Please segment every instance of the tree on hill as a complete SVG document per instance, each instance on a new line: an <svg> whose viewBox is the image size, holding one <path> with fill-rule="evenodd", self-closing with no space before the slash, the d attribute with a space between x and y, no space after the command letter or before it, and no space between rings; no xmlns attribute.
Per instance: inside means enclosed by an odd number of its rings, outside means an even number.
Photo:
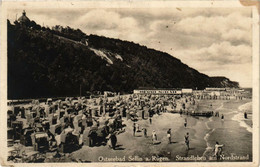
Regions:
<svg viewBox="0 0 260 167"><path fill-rule="evenodd" d="M25 98L50 97L67 96L78 96L80 87L82 92L93 91L112 91L128 93L139 87L172 88L178 88L185 87L203 89L210 86L219 87L227 86L238 87L238 83L233 82L222 78L212 78L193 69L184 64L178 59L166 53L154 50L141 45L126 41L92 35L87 36L81 30L68 27L56 26L51 29L47 27L42 27L32 20L28 26L23 26L18 22L13 25L8 21L8 99ZM110 57L113 64L110 64L94 52L93 49L103 53ZM83 45L80 41L84 38L88 40L88 45ZM114 56L119 54L122 60L119 60Z"/></svg>

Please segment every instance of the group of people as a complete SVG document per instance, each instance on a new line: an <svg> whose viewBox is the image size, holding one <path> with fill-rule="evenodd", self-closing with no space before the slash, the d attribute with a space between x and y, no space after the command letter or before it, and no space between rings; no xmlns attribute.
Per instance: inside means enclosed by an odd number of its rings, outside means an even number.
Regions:
<svg viewBox="0 0 260 167"><path fill-rule="evenodd" d="M158 144L162 143L158 140L157 134L155 130L153 130L152 133L151 138L152 136L152 143L154 144ZM135 138L136 134L136 133L141 132L139 124L134 122L133 125L133 135ZM168 144L171 144L172 142L172 135L171 128L169 128L166 133ZM185 141L185 143L188 151L190 149L189 144L189 134L188 131L184 137ZM142 128L143 134L143 135L146 139L148 137L147 130L146 128ZM185 118L185 122L184 125L186 128L187 124L187 118Z"/></svg>
<svg viewBox="0 0 260 167"><path fill-rule="evenodd" d="M60 137L60 133L65 132L65 129L73 129L72 134L84 139L84 133L88 134L89 142L89 146L93 147L97 143L99 142L100 136L106 141L110 140L112 149L116 148L118 132L123 129L122 119L124 118L133 120L133 136L137 136L137 134L143 132L143 137L148 138L148 129L140 126L134 118L138 116L148 120L151 126L154 113L159 115L163 112L166 112L166 106L171 106L176 109L180 109L182 111L188 111L188 105L195 105L195 99L192 97L183 97L163 95L158 96L150 95L131 95L126 97L120 96L108 99L107 97L95 99L83 99L79 98L77 99L67 98L64 100L59 100L55 101L49 100L43 105L38 102L33 102L30 107L24 108L23 118L29 126L34 125L38 117L41 118L41 125L44 122L52 122L56 119L56 123L51 123L47 129L51 129L53 126L54 132L48 131L48 140L50 146L54 145L58 146L57 137ZM157 133L153 129L151 136L153 145L161 143L158 139ZM168 144L171 144L173 139L172 134L172 129L167 129L166 134ZM183 138L188 151L190 148L189 133L187 132ZM55 126L61 125L61 132L56 132ZM184 120L184 126L186 129L188 122L187 117ZM140 111L145 111L147 111L145 116L144 112L140 115ZM107 121L102 122L103 118ZM98 134L101 130L102 135ZM222 115L222 119L224 119L224 115ZM35 111L34 116L32 113Z"/></svg>

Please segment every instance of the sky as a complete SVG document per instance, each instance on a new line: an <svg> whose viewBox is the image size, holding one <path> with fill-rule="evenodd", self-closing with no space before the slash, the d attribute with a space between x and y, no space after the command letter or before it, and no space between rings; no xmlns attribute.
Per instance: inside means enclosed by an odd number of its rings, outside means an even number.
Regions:
<svg viewBox="0 0 260 167"><path fill-rule="evenodd" d="M200 72L210 76L224 76L233 81L238 81L241 87L252 87L252 14L250 9L244 8L156 8L140 8L136 9L126 8L122 9L116 8L110 8L102 9L90 8L88 9L51 9L47 11L42 9L34 9L26 10L27 16L32 20L36 21L38 24L51 27L55 25L69 26L73 28L79 28L88 35L93 34L130 41L165 52L179 59L184 63ZM7 17L11 22L21 15L22 10L15 9L10 11Z"/></svg>

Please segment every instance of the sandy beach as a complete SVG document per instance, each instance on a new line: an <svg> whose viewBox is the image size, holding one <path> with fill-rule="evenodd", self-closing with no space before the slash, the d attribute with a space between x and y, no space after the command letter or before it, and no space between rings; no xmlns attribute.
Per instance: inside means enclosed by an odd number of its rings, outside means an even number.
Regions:
<svg viewBox="0 0 260 167"><path fill-rule="evenodd" d="M148 138L144 137L143 132L136 133L135 138L133 135L133 122L124 118L123 122L126 126L125 132L117 136L118 146L115 150L111 149L108 145L104 146L94 147L83 146L81 149L74 152L70 155L73 159L79 159L85 162L133 162L154 162L158 161L167 162L192 161L216 161L216 159L211 159L214 153L214 146L217 140L221 144L225 145L223 149L223 155L227 158L221 161L252 161L252 121L250 116L246 121L239 117L244 110L241 110L240 106L247 104L249 107L246 111L250 111L250 101L251 100L200 100L199 103L209 107L214 111L219 111L220 115L224 114L224 121L219 117L212 117L208 118L204 117L195 117L184 115L169 113L163 113L160 115L155 115L152 119L152 124L150 124L149 120L139 120L138 122L140 129L145 128L147 129ZM153 130L157 132L158 139L161 143L157 145L153 145L151 135ZM190 150L186 149L184 137L187 132L189 132L190 140ZM172 130L172 143L168 145L167 135L167 131L170 127ZM184 127L184 119L187 118L187 128Z"/></svg>

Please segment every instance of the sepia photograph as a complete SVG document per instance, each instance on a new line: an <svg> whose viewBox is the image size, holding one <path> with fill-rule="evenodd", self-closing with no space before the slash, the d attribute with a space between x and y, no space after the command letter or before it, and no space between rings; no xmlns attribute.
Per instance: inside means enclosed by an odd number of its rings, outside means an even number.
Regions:
<svg viewBox="0 0 260 167"><path fill-rule="evenodd" d="M164 6L148 5L111 5L81 5L76 2L68 2L64 7L57 4L51 7L27 4L6 6L3 17L5 24L1 26L6 28L6 55L0 55L6 57L6 109L1 113L7 113L0 119L6 127L0 131L6 134L1 145L7 145L6 157L1 157L7 163L13 164L26 163L126 163L183 163L189 162L210 163L222 162L258 163L258 146L253 137L258 137L259 98L253 91L259 91L254 69L256 65L254 53L255 40L254 35L255 18L259 16L256 8L236 5L221 7L166 5L160 2Z"/></svg>

